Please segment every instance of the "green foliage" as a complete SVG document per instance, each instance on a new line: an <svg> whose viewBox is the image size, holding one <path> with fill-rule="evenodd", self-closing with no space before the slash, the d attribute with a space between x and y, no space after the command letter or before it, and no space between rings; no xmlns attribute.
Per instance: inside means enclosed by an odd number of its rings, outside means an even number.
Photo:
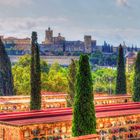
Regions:
<svg viewBox="0 0 140 140"><path fill-rule="evenodd" d="M123 52L123 48L120 44L119 49L118 59L117 66L117 72L116 85L116 89L115 93L118 94L126 94L127 93L126 88L126 82L125 67L124 56Z"/></svg>
<svg viewBox="0 0 140 140"><path fill-rule="evenodd" d="M66 68L62 68L58 63L54 63L50 68L50 70L47 77L44 77L44 81L43 85L44 87L47 91L62 92L66 92L67 90L67 70Z"/></svg>
<svg viewBox="0 0 140 140"><path fill-rule="evenodd" d="M3 43L0 37L0 95L7 96L13 95L15 94L14 92L13 79L11 67L11 63L9 58L5 50L4 44Z"/></svg>
<svg viewBox="0 0 140 140"><path fill-rule="evenodd" d="M36 88L36 93L35 97L36 101L35 100L36 108L34 109L41 109L41 73L40 60L39 47L38 43L36 46L35 57L36 58L35 65L35 69L36 67L35 71L36 69L35 74L35 85L37 85Z"/></svg>
<svg viewBox="0 0 140 140"><path fill-rule="evenodd" d="M136 102L140 102L140 52L138 52L137 57L135 64L135 68L134 79L134 89L133 100Z"/></svg>
<svg viewBox="0 0 140 140"><path fill-rule="evenodd" d="M30 72L31 56L29 55L25 55L21 57L17 63L13 66L12 71L14 79L14 89L16 93L16 95L29 95L30 93L31 88L30 83ZM42 89L45 90L45 87L43 86L44 80L47 76L49 71L49 67L45 61L41 60L41 73L42 85Z"/></svg>
<svg viewBox="0 0 140 140"><path fill-rule="evenodd" d="M31 62L31 56L29 55L25 55L23 56L22 56L16 64L18 66L25 67L30 66Z"/></svg>
<svg viewBox="0 0 140 140"><path fill-rule="evenodd" d="M37 34L36 32L32 32L32 39L31 54L31 78L30 76L31 80L31 92L30 109L33 110L37 110L41 109L41 76L40 61L39 47L37 41Z"/></svg>
<svg viewBox="0 0 140 140"><path fill-rule="evenodd" d="M71 53L73 54L71 55L75 56L79 56L83 53L81 52L76 51Z"/></svg>
<svg viewBox="0 0 140 140"><path fill-rule="evenodd" d="M90 134L96 133L96 122L94 105L93 100L93 93L92 95L93 90L93 86L91 73L90 68L89 61L88 61L89 59L87 55L81 55L80 57L79 64L79 68L77 73L76 88L76 93L74 101L73 117L72 128L72 132L73 136L78 136Z"/></svg>
<svg viewBox="0 0 140 140"><path fill-rule="evenodd" d="M103 54L99 51L94 52L96 53L91 54L90 59L90 61L92 64L103 65Z"/></svg>
<svg viewBox="0 0 140 140"><path fill-rule="evenodd" d="M41 60L41 76L42 90L53 91L66 92L70 89L68 89L69 85L68 84L69 70L66 68L61 67L58 63L54 63L49 69L49 67L45 61ZM26 56L22 56L17 63L13 66L12 70L14 79L14 86L16 93L16 95L29 95L30 93L30 67L31 59L30 55L24 55ZM111 78L113 79L111 83L111 92L114 93L115 87L116 70L105 68L101 68L103 69L99 69L93 72L92 73L94 87L94 91L97 92L108 92L109 94L110 89L110 85L109 78ZM130 81L131 83L131 79L132 79L131 77Z"/></svg>
<svg viewBox="0 0 140 140"><path fill-rule="evenodd" d="M101 68L97 70L93 72L92 73L93 83L94 87L93 90L94 92L98 92L113 93L114 95L115 91L116 75L116 70L115 70L108 68Z"/></svg>
<svg viewBox="0 0 140 140"><path fill-rule="evenodd" d="M68 68L68 78L67 76L68 84L68 89L67 93L68 93L67 103L67 107L72 107L74 101L75 91L76 76L77 70L76 60L73 60L72 58L71 63Z"/></svg>
<svg viewBox="0 0 140 140"><path fill-rule="evenodd" d="M131 95L133 95L134 91L134 87L133 89L134 83L134 70L130 71L132 72L126 73L127 89L127 93Z"/></svg>
<svg viewBox="0 0 140 140"><path fill-rule="evenodd" d="M30 83L30 67L29 65L25 67L22 66L17 64L14 65L12 69L14 80L14 88L16 95L29 95L30 93L30 86L31 88Z"/></svg>
<svg viewBox="0 0 140 140"><path fill-rule="evenodd" d="M52 64L51 67L47 65L47 64L45 61L41 60L41 78L42 90L45 90L55 92L67 92L67 86L68 88L67 81L67 68L64 68L62 67L57 63ZM22 56L17 63L13 66L12 70L14 79L14 85L16 93L16 95L29 95L30 93L31 88L30 83L30 70L31 56L29 55L24 55L26 56Z"/></svg>
<svg viewBox="0 0 140 140"><path fill-rule="evenodd" d="M94 69L94 65L103 66L116 66L117 56L115 54L111 54L107 55L104 54L100 51L96 51L90 55L90 62Z"/></svg>

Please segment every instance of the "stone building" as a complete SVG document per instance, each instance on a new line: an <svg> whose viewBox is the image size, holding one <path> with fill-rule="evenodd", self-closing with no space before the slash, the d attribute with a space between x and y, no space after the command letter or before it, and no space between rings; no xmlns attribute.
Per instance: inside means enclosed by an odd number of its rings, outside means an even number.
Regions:
<svg viewBox="0 0 140 140"><path fill-rule="evenodd" d="M89 35L85 35L84 38L84 43L83 41L84 45L84 51L82 52L86 53L90 53L98 51L102 51L102 46L98 45L97 46L97 41L92 39L93 38Z"/></svg>
<svg viewBox="0 0 140 140"><path fill-rule="evenodd" d="M131 72L133 70L135 61L137 56L137 53L133 52L129 52L126 56L126 72Z"/></svg>
<svg viewBox="0 0 140 140"><path fill-rule="evenodd" d="M49 27L45 32L45 38L43 42L39 44L40 46L40 54L43 55L66 55L79 55L82 53L87 53L87 54L91 53L95 53L98 51L102 53L104 55L109 55L107 56L113 55L111 54L117 55L118 51L118 46L113 46L109 44L105 41L103 45L98 45L96 40L94 39L89 35L85 35L84 37L84 41L77 40L71 41L66 40L59 32L57 36L52 35L54 34L53 30ZM30 38L21 38L9 37L5 38L4 36L0 36L2 39L5 45L8 55L17 55L30 54L31 41ZM129 47L124 44L126 43L123 43L124 53L125 57L128 52L137 51L139 51L140 49L135 46Z"/></svg>
<svg viewBox="0 0 140 140"><path fill-rule="evenodd" d="M45 42L44 40L43 44L53 44L53 30L49 29L51 28L49 26L48 30L45 31Z"/></svg>
<svg viewBox="0 0 140 140"><path fill-rule="evenodd" d="M92 45L91 36L89 36L85 35L84 38L84 43L85 49L85 53L91 53L92 51Z"/></svg>
<svg viewBox="0 0 140 140"><path fill-rule="evenodd" d="M57 37L53 37L53 43L56 44L63 44L64 40L65 42L65 37L61 36L61 32L60 34L59 32Z"/></svg>
<svg viewBox="0 0 140 140"><path fill-rule="evenodd" d="M45 39L42 43L42 44L49 45L54 44L52 45L56 44L60 44L64 42L62 41L65 41L65 38L63 36L62 37L60 33L58 33L58 36L54 37L53 34L53 30L51 30L50 26L45 32Z"/></svg>
<svg viewBox="0 0 140 140"><path fill-rule="evenodd" d="M26 45L31 44L31 39L27 37L28 38L22 38L10 37L4 38L4 36L1 36L2 40L4 43L5 44L13 44L11 43L21 45Z"/></svg>
<svg viewBox="0 0 140 140"><path fill-rule="evenodd" d="M5 46L6 50L9 56L10 55L22 55L26 53L24 52L28 52L28 54L30 49L31 43L31 39L27 37L28 38L21 38L11 37L7 37L5 38L4 36L0 36L1 39L2 37L2 40Z"/></svg>

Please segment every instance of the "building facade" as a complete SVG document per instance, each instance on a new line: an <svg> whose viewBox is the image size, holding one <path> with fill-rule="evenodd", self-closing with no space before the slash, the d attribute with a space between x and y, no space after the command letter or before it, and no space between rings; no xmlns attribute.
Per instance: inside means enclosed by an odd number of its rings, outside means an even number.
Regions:
<svg viewBox="0 0 140 140"><path fill-rule="evenodd" d="M103 45L97 45L97 41L94 39L89 35L85 35L84 37L84 41L77 40L75 41L68 41L59 33L58 32L58 36L54 36L53 33L54 31L49 27L45 32L45 38L43 42L39 44L40 48L40 54L43 55L79 55L82 53L86 53L90 54L91 53L95 53L98 51L106 55L106 54L109 55L115 54L115 56L118 52L118 46L113 46L109 44L106 42L105 41ZM31 40L30 38L21 38L21 39L13 37L9 37L5 38L4 36L0 36L2 39L5 45L7 51L9 55L17 55L30 54ZM126 46L124 42L123 46L125 56L128 52L137 51L135 52L139 51L139 47L138 49L137 46L133 47L135 46L130 47Z"/></svg>
<svg viewBox="0 0 140 140"><path fill-rule="evenodd" d="M131 52L127 54L126 57L126 72L131 72L133 70L136 59L137 55L137 53L133 52Z"/></svg>
<svg viewBox="0 0 140 140"><path fill-rule="evenodd" d="M50 45L61 44L65 41L65 37L61 36L61 33L58 33L58 36L54 37L53 34L53 30L49 27L45 32L45 40L41 43L45 45Z"/></svg>

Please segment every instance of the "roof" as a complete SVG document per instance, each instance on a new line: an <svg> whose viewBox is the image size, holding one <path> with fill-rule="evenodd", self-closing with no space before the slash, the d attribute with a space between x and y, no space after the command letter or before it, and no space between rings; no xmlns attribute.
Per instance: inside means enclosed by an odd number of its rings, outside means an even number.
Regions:
<svg viewBox="0 0 140 140"><path fill-rule="evenodd" d="M65 121L71 121L72 119L72 109L70 108L59 108L55 109L52 109L36 111L20 112L2 113L0 115L0 123L7 124L15 126L19 126L36 124L45 123L51 123ZM99 118L114 117L128 115L136 114L140 114L140 103L129 103L125 104L118 104L110 105L102 106L104 105L98 106L97 105L95 109L96 111L96 117Z"/></svg>
<svg viewBox="0 0 140 140"><path fill-rule="evenodd" d="M3 39L6 40L30 40L30 38L29 37L23 38L10 37L7 37Z"/></svg>
<svg viewBox="0 0 140 140"><path fill-rule="evenodd" d="M136 53L134 52L130 52L125 56L128 58L136 58Z"/></svg>

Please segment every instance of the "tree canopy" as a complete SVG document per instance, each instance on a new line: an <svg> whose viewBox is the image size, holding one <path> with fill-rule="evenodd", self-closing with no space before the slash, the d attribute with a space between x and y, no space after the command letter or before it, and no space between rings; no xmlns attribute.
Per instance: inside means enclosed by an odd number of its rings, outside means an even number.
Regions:
<svg viewBox="0 0 140 140"><path fill-rule="evenodd" d="M118 94L126 94L127 93L126 84L126 80L125 69L125 65L124 54L122 45L120 45L119 48L118 57L117 66L117 70L116 85L116 89L115 93Z"/></svg>
<svg viewBox="0 0 140 140"><path fill-rule="evenodd" d="M30 79L31 88L30 101L30 110L37 110L41 109L41 76L40 61L39 44L37 42L37 32L32 32L32 36L31 51L31 63L30 68L31 66L30 72L30 76L31 74Z"/></svg>
<svg viewBox="0 0 140 140"><path fill-rule="evenodd" d="M5 50L5 47L0 37L0 95L5 96L10 96L15 94L14 91L13 81L13 77L11 68L11 64L10 59L7 54Z"/></svg>
<svg viewBox="0 0 140 140"><path fill-rule="evenodd" d="M135 64L134 73L134 90L133 99L136 103L137 102L139 101L140 103L140 52L138 52Z"/></svg>
<svg viewBox="0 0 140 140"><path fill-rule="evenodd" d="M77 72L76 83L76 94L74 100L73 114L72 129L72 135L74 136L78 136L90 134L96 133L96 122L94 105L93 100L94 102L93 91L93 84L92 79L89 62L89 59L87 55L81 55L80 58L79 63L79 67Z"/></svg>
<svg viewBox="0 0 140 140"><path fill-rule="evenodd" d="M67 78L68 82L68 89L67 93L68 91L67 105L68 107L72 107L74 102L75 90L76 79L77 69L78 65L77 67L77 61L72 59L71 62L71 63L68 68L68 74Z"/></svg>

